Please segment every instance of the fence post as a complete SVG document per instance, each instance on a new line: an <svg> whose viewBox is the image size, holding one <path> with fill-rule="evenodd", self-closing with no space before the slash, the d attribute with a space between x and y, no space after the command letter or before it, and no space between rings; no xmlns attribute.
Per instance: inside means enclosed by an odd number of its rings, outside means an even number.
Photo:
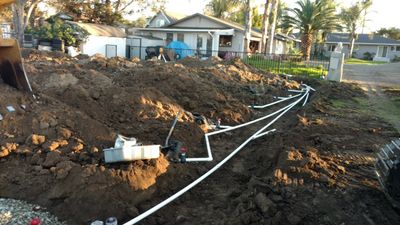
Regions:
<svg viewBox="0 0 400 225"><path fill-rule="evenodd" d="M280 56L279 55L278 62L278 74L282 73L281 72L281 69L280 71L282 57Z"/></svg>
<svg viewBox="0 0 400 225"><path fill-rule="evenodd" d="M344 53L338 52L332 52L330 59L328 75L327 79L330 80L341 82L343 73L344 57Z"/></svg>

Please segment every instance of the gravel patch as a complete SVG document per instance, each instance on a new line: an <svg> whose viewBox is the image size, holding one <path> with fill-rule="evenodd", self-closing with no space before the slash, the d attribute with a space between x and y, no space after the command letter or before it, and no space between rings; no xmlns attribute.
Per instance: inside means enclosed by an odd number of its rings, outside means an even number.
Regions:
<svg viewBox="0 0 400 225"><path fill-rule="evenodd" d="M24 201L9 199L0 198L0 225L29 225L31 220L34 218L39 218L41 222L40 225L66 225L66 222L61 222L54 216L49 213L44 211L37 205L30 204Z"/></svg>

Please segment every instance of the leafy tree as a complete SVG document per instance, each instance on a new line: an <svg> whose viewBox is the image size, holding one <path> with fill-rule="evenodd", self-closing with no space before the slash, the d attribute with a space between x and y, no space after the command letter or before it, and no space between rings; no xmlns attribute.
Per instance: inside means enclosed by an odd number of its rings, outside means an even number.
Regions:
<svg viewBox="0 0 400 225"><path fill-rule="evenodd" d="M231 14L227 19L227 20L235 22L244 25L245 23L246 11L246 7L243 3L238 10L236 10L233 12ZM256 28L261 29L263 17L262 16L258 11L258 7L253 7L252 10L252 27Z"/></svg>
<svg viewBox="0 0 400 225"><path fill-rule="evenodd" d="M110 25L114 25L127 22L123 19L125 15L129 15L147 9L153 9L162 8L165 3L165 0L93 0L89 1L77 0L53 0L52 5L59 11L70 14L74 17L74 20L79 21Z"/></svg>
<svg viewBox="0 0 400 225"><path fill-rule="evenodd" d="M399 40L400 40L400 28L390 27L392 28L382 28L375 32L376 34L388 37L392 39Z"/></svg>
<svg viewBox="0 0 400 225"><path fill-rule="evenodd" d="M0 12L0 22L11 22L12 14L11 6L3 8L2 9Z"/></svg>
<svg viewBox="0 0 400 225"><path fill-rule="evenodd" d="M31 33L33 35L38 38L45 39L55 39L64 40L65 44L70 46L79 44L79 41L86 39L88 35L87 31L81 28L70 23L64 21L60 19L55 19L51 18L47 24L37 27L27 29L27 33Z"/></svg>
<svg viewBox="0 0 400 225"><path fill-rule="evenodd" d="M334 25L338 24L337 16L335 14L336 10L335 5L331 5L329 0L300 0L296 2L297 7L287 10L293 15L288 15L284 17L285 23L286 28L295 28L299 30L301 35L301 49L302 53L308 61L310 59L311 49L316 34L326 29L330 28Z"/></svg>
<svg viewBox="0 0 400 225"><path fill-rule="evenodd" d="M355 40L358 38L357 30L359 25L363 23L366 10L372 5L372 1L364 1L362 2L358 2L348 8L342 8L340 15L340 17L343 22L345 26L345 28L349 33L350 44L350 48L348 57L351 57L353 53Z"/></svg>

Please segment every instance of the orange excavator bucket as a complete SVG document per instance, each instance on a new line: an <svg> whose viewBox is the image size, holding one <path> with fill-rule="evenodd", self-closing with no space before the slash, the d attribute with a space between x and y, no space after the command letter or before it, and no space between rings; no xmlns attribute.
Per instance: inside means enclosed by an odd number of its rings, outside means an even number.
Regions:
<svg viewBox="0 0 400 225"><path fill-rule="evenodd" d="M0 74L3 81L8 84L20 90L24 90L32 94L32 89L30 85L29 81L26 75L24 67L22 61L21 52L19 46L18 41L13 39L4 39L0 37Z"/></svg>

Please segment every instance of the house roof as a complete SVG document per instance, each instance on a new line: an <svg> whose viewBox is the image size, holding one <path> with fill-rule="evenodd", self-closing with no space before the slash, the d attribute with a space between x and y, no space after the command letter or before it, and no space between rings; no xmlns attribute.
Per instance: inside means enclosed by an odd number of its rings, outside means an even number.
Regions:
<svg viewBox="0 0 400 225"><path fill-rule="evenodd" d="M125 29L116 27L105 25L89 23L86 23L70 22L86 30L90 35L101 36L114 37L118 37L122 38L126 37Z"/></svg>
<svg viewBox="0 0 400 225"><path fill-rule="evenodd" d="M189 15L187 15L180 13L164 10L161 10L170 22L171 23L175 23L175 22L188 16Z"/></svg>
<svg viewBox="0 0 400 225"><path fill-rule="evenodd" d="M175 12L164 10L160 10L157 14L152 17L147 23L148 24L149 24L160 14L164 15L164 16L169 22L164 26L170 25L168 24L174 23L179 20L184 18L188 16L188 15L183 14Z"/></svg>
<svg viewBox="0 0 400 225"><path fill-rule="evenodd" d="M222 25L237 30L244 32L245 32L245 28L246 27L241 24L234 22L218 18L212 16L206 15L199 13L197 13L190 16L188 16L168 25L168 26L165 27L172 27L177 24L195 17L198 16L205 18ZM277 33L275 36L276 39L283 40L283 41L290 40L291 40L299 42L301 41L297 39L293 36L293 37L282 34ZM261 30L256 28L252 28L252 36L257 37L262 37L262 35Z"/></svg>
<svg viewBox="0 0 400 225"><path fill-rule="evenodd" d="M381 36L382 35L370 34L358 34L358 37L355 42L357 44L375 44L373 45L379 44L396 45L400 45L400 41L395 40ZM332 33L327 35L326 43L338 43L340 42L345 43L349 43L349 33Z"/></svg>
<svg viewBox="0 0 400 225"><path fill-rule="evenodd" d="M174 26L174 25L193 18L199 16L208 19L212 21L236 30L242 31L244 32L245 31L245 27L244 26L240 24L235 22L229 21L211 16L202 14L201 13L198 13L191 15L181 19L175 22L170 24L167 26L165 27L170 27ZM258 29L254 28L252 28L252 36L260 37L262 36L260 31Z"/></svg>

